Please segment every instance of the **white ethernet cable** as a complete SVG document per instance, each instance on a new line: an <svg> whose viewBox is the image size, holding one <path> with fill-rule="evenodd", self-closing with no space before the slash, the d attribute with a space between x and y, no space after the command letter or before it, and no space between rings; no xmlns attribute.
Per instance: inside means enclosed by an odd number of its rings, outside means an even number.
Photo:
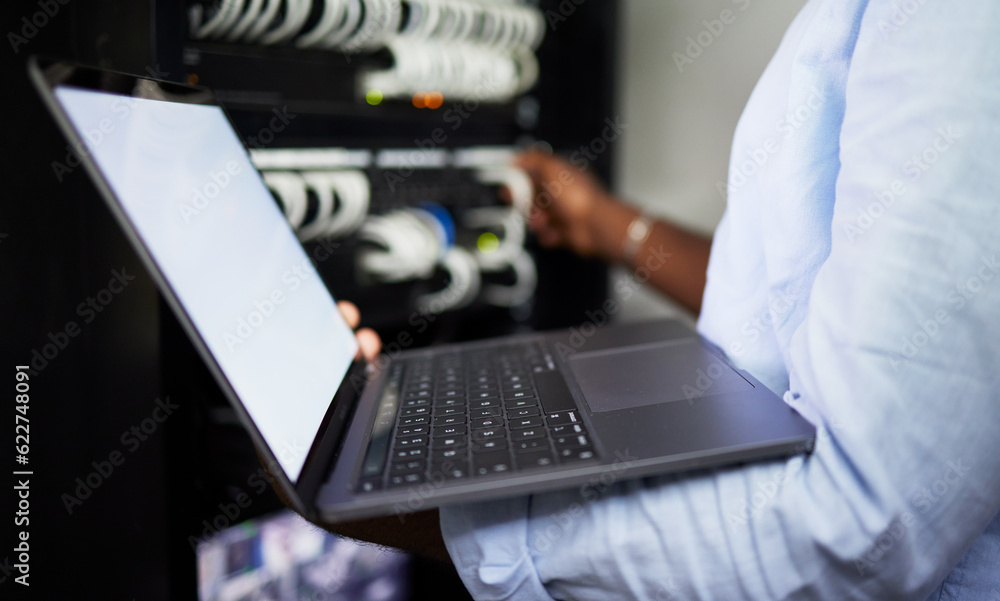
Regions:
<svg viewBox="0 0 1000 601"><path fill-rule="evenodd" d="M346 0L322 0L324 4L320 19L312 29L304 33L294 41L297 47L309 47L317 45L325 39L345 19L345 12L347 4Z"/></svg>
<svg viewBox="0 0 1000 601"><path fill-rule="evenodd" d="M199 4L192 5L190 15L192 22L192 34L195 39L203 39L210 36L217 37L223 34L239 19L245 0L221 0L215 13L207 21L201 22L204 15L204 6Z"/></svg>
<svg viewBox="0 0 1000 601"><path fill-rule="evenodd" d="M293 229L298 228L302 223L306 215L308 202L307 198L306 185L301 176L295 173L287 172L263 172L262 176L266 184L281 200L286 218Z"/></svg>
<svg viewBox="0 0 1000 601"><path fill-rule="evenodd" d="M439 264L449 273L449 284L442 290L422 295L416 299L417 309L425 314L438 314L467 306L477 297L481 286L481 278L476 261L470 253L461 247L451 247L445 254Z"/></svg>

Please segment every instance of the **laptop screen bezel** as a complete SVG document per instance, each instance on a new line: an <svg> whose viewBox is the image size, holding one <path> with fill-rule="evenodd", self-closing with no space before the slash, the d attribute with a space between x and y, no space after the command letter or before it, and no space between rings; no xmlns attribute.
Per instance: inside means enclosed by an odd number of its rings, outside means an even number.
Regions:
<svg viewBox="0 0 1000 601"><path fill-rule="evenodd" d="M208 105L220 108L232 127L232 120L210 90L137 75L95 68L54 59L32 57L28 59L29 76L61 130L77 153L79 159L184 330L250 435L260 457L272 479L272 483L297 512L310 517L317 515L313 502L331 467L331 463L337 447L341 443L361 394L365 365L363 360L355 361L348 369L324 416L317 434L313 439L298 478L292 478L282 467L199 332L126 212L106 178L85 149L86 145L57 98L54 90L63 86L111 94L125 98L132 98L139 82L147 82L156 86L174 102Z"/></svg>

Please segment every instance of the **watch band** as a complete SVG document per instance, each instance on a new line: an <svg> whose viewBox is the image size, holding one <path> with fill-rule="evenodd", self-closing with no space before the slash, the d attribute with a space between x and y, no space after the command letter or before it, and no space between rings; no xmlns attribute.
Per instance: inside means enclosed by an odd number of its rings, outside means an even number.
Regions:
<svg viewBox="0 0 1000 601"><path fill-rule="evenodd" d="M652 230L653 220L646 216L640 213L633 220L628 226L622 249L624 261L631 265L635 263L635 260L642 245L648 238Z"/></svg>

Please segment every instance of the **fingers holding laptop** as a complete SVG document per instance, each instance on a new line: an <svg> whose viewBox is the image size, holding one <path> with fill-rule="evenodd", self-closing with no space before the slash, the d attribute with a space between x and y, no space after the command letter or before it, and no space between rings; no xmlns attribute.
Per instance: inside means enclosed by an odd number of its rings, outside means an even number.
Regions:
<svg viewBox="0 0 1000 601"><path fill-rule="evenodd" d="M357 307L353 303L346 301L338 301L337 306L348 325L355 331L356 336L359 346L359 356L363 357L370 362L375 360L381 349L381 341L377 333L370 328L357 328L360 324L360 312Z"/></svg>

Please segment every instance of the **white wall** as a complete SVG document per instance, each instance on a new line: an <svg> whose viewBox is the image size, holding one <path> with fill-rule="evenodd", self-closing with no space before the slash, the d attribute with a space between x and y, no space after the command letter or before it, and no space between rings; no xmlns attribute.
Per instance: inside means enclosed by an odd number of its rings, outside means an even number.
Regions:
<svg viewBox="0 0 1000 601"><path fill-rule="evenodd" d="M725 204L717 189L717 183L726 180L729 151L735 126L750 93L792 19L806 0L622 0L617 95L617 109L629 127L617 147L615 193L654 215L663 216L704 233L711 233L721 217ZM635 295L624 303L620 319L632 320L674 313L678 310L654 293ZM685 55L691 36L697 45L699 36L702 42L710 42L703 48L693 46L691 54L702 51L691 63L675 64L674 52ZM725 9L730 24L716 23ZM623 270L612 271L613 281L626 275ZM705 20L717 33L711 34Z"/></svg>

